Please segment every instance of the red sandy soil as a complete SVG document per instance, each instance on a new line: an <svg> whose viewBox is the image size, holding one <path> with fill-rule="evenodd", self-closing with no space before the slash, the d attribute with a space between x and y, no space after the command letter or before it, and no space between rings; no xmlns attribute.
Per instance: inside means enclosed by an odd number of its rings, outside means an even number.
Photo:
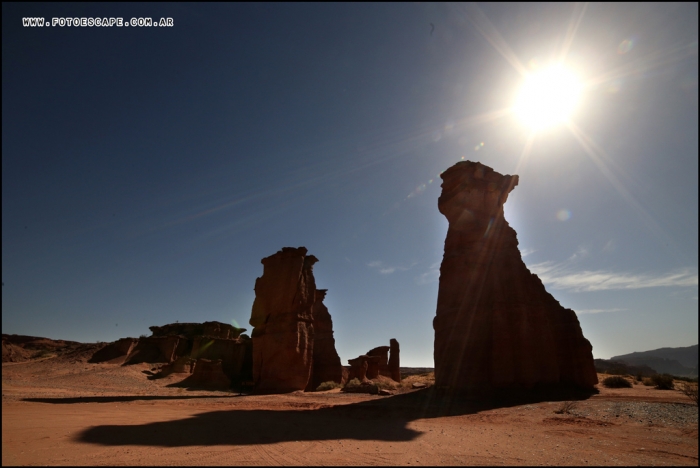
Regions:
<svg viewBox="0 0 700 468"><path fill-rule="evenodd" d="M431 387L386 397L363 394L345 394L338 391L251 396L228 391L199 391L167 386L185 379L186 374L174 374L164 379L148 380L150 365L87 364L84 357L58 357L2 365L2 465L469 465L698 465L698 407L680 392L658 390L638 384L631 389L600 389L600 393L579 401L570 414L556 414L563 401L547 401L542 398L516 403L454 399L441 398Z"/></svg>

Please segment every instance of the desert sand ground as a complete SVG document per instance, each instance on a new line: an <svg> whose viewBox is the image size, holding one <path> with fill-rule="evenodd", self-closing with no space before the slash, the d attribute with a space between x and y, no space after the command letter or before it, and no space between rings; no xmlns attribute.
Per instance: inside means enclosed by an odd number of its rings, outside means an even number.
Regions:
<svg viewBox="0 0 700 468"><path fill-rule="evenodd" d="M541 399L513 402L440 398L432 387L389 396L341 393L337 391L276 395L243 395L228 391L196 391L174 386L186 376L178 373L160 380L148 380L149 364L122 367L114 364L87 364L83 356L2 364L2 465L10 465L492 465L698 465L698 407L678 391L662 391L636 384L633 389L600 389L600 393L577 402L570 414L556 414L563 402Z"/></svg>

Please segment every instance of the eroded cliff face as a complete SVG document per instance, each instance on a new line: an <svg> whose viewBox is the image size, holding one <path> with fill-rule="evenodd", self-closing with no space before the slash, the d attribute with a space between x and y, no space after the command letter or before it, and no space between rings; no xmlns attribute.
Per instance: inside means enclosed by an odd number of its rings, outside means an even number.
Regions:
<svg viewBox="0 0 700 468"><path fill-rule="evenodd" d="M307 249L303 247L295 248L286 247L273 255L265 258L261 261L264 266L263 275L255 281L255 298L249 323L254 327L252 334L253 344L253 378L257 392L288 392L306 389L310 379L312 370L314 337L313 316L313 307L316 300L316 287L312 269L317 259L313 256L307 256Z"/></svg>
<svg viewBox="0 0 700 468"><path fill-rule="evenodd" d="M321 383L331 381L341 384L343 381L343 367L339 356L336 351L332 320L331 316L323 301L326 295L327 289L316 290L316 301L313 307L313 316L314 338L313 356L312 377L306 390L315 390Z"/></svg>
<svg viewBox="0 0 700 468"><path fill-rule="evenodd" d="M390 341L390 346L382 346L376 347L354 359L348 360L350 367L347 378L349 380L356 378L362 382L368 379L375 379L381 375L392 379L397 382L401 382L399 348L399 344L397 340L393 338Z"/></svg>
<svg viewBox="0 0 700 468"><path fill-rule="evenodd" d="M584 337L575 313L562 307L545 289L539 278L528 270L521 257L515 232L504 219L503 206L509 194L518 183L518 176L502 175L480 163L465 161L456 164L442 174L442 192L437 205L449 224L440 276L437 311L434 321L435 337L434 350L436 385L459 389L474 389L533 386L537 384L572 384L589 388L597 383L591 345Z"/></svg>

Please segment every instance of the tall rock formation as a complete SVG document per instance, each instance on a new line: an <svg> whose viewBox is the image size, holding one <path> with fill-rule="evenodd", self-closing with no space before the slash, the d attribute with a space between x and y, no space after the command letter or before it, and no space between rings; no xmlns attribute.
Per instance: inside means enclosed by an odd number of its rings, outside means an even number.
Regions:
<svg viewBox="0 0 700 468"><path fill-rule="evenodd" d="M307 256L307 249L303 247L295 248L286 247L274 254L261 260L264 267L263 275L256 280L255 287L256 296L252 309L252 314L249 322L254 328L252 333L253 345L253 379L257 392L288 392L306 389L311 377L314 345L313 309L316 299L316 287L312 269L317 258L311 255Z"/></svg>
<svg viewBox="0 0 700 468"><path fill-rule="evenodd" d="M313 308L313 319L314 337L313 354L312 377L306 390L315 390L322 382L333 381L340 384L343 379L343 367L339 356L335 347L335 340L333 335L332 318L327 308L323 303L327 290L325 289L316 290L316 299Z"/></svg>
<svg viewBox="0 0 700 468"><path fill-rule="evenodd" d="M390 352L389 359L388 363L389 377L398 382L401 382L400 365L400 356L399 358L400 351L399 344L396 339L392 338L390 341Z"/></svg>
<svg viewBox="0 0 700 468"><path fill-rule="evenodd" d="M365 354L368 356L375 356L379 358L376 362L377 368L377 375L382 375L387 377L391 377L388 366L390 346L380 346L372 349Z"/></svg>
<svg viewBox="0 0 700 468"><path fill-rule="evenodd" d="M361 382L364 379L374 379L381 375L392 379L397 382L401 382L399 350L399 344L397 340L392 338L390 341L390 346L382 346L376 347L354 359L348 360L350 367L347 378L349 380L357 377Z"/></svg>
<svg viewBox="0 0 700 468"><path fill-rule="evenodd" d="M434 353L436 385L462 390L514 387L531 387L537 384L552 384L565 383L590 388L597 383L591 345L583 335L575 313L562 307L545 289L538 277L527 269L520 255L516 233L504 219L503 206L510 192L518 183L518 176L502 175L479 163L466 161L457 163L442 174L442 192L437 205L449 224L440 276L437 311L433 324L435 331Z"/></svg>

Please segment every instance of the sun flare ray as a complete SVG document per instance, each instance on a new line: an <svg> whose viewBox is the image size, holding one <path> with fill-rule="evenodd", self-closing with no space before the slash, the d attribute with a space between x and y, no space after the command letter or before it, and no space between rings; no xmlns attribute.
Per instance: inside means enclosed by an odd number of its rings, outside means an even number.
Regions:
<svg viewBox="0 0 700 468"><path fill-rule="evenodd" d="M527 76L527 69L520 61L516 55L495 27L477 5L474 3L464 5L463 8L468 11L457 12L462 14L503 58L522 76Z"/></svg>
<svg viewBox="0 0 700 468"><path fill-rule="evenodd" d="M573 13L567 29L566 35L558 60L560 63L564 61L568 55L569 50L578 30L579 27L583 19L588 6L589 2L582 3L584 4L578 3L575 4Z"/></svg>
<svg viewBox="0 0 700 468"><path fill-rule="evenodd" d="M641 74L649 71L653 69L679 62L697 53L697 45L689 44L680 44L671 48L655 52L590 79L585 82L585 87L590 88L619 79Z"/></svg>
<svg viewBox="0 0 700 468"><path fill-rule="evenodd" d="M527 162L532 151L533 144L535 139L535 135L536 135L534 131L530 132L524 145L516 166L514 173L518 174L520 170Z"/></svg>
<svg viewBox="0 0 700 468"><path fill-rule="evenodd" d="M646 226L659 241L670 246L674 246L673 239L654 219L647 211L634 197L616 175L611 168L612 164L612 158L598 145L579 127L574 122L568 122L567 127L586 153L613 187L622 197L638 214ZM681 260L680 252L676 252L675 246L673 249L675 255Z"/></svg>

